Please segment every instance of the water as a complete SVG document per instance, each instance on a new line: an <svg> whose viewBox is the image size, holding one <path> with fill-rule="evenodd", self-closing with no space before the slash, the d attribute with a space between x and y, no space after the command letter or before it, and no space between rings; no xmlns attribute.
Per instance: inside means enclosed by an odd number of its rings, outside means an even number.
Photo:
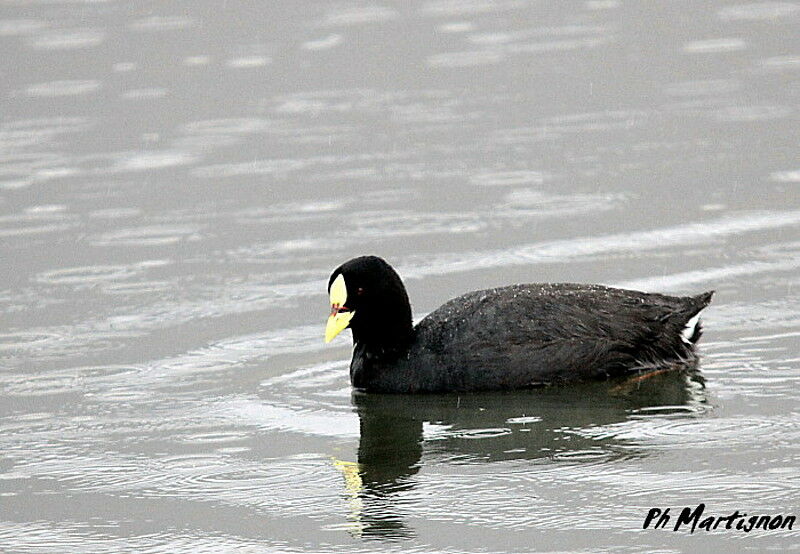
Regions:
<svg viewBox="0 0 800 554"><path fill-rule="evenodd" d="M705 505L710 515L797 513L800 374L800 38L800 5L795 2L620 2L448 1L335 3L196 1L187 4L9 0L0 5L0 427L0 546L7 552L443 552L787 550L797 547L800 529L750 532L641 530L648 509ZM639 382L511 393L417 397L352 396L347 378L348 340L323 345L327 274L350 256L381 253L404 275L417 318L465 291L517 282L554 281L594 282L682 294L718 290L705 318L700 375L667 375Z"/></svg>

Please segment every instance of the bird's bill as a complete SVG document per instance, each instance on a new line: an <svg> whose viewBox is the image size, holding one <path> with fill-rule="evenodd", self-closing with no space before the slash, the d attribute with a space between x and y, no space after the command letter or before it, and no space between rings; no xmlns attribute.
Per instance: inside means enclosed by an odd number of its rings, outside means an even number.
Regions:
<svg viewBox="0 0 800 554"><path fill-rule="evenodd" d="M347 299L347 290L344 278L341 274L333 281L330 290L331 313L327 321L325 333L325 342L328 343L343 330L348 327L351 320L355 312L345 308Z"/></svg>
<svg viewBox="0 0 800 554"><path fill-rule="evenodd" d="M327 321L325 332L325 342L328 343L342 331L347 328L355 312L350 312L342 312L330 315Z"/></svg>

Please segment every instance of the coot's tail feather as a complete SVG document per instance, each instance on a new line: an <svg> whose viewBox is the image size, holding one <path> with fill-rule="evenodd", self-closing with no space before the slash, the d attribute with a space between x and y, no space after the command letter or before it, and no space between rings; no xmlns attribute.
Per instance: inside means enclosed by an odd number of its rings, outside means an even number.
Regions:
<svg viewBox="0 0 800 554"><path fill-rule="evenodd" d="M696 344L702 335L702 322L698 319L691 330L691 334L688 337L688 342L692 344Z"/></svg>
<svg viewBox="0 0 800 554"><path fill-rule="evenodd" d="M693 297L695 301L697 308L697 312L698 312L709 305L714 294L716 290L711 290L698 295Z"/></svg>
<svg viewBox="0 0 800 554"><path fill-rule="evenodd" d="M704 308L708 306L715 291L711 290L691 298L692 300L692 308L687 314L689 318L681 335L683 340L688 344L696 344L702 335L702 323L699 314Z"/></svg>

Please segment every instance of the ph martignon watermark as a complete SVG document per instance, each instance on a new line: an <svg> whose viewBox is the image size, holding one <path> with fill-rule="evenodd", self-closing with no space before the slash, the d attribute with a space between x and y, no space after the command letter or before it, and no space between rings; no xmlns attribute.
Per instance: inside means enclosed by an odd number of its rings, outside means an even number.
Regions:
<svg viewBox="0 0 800 554"><path fill-rule="evenodd" d="M718 516L704 516L706 505L700 502L694 509L685 506L674 521L669 508L651 508L645 517L642 528L663 529L670 525L672 531L689 530L690 535L698 529L708 532L722 530L734 530L747 533L757 529L769 530L792 529L796 519L796 515L749 515L736 510L728 515Z"/></svg>

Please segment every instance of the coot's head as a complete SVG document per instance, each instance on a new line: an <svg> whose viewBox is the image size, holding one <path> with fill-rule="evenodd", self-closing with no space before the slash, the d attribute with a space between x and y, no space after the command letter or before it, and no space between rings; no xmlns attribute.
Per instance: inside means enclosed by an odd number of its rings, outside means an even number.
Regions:
<svg viewBox="0 0 800 554"><path fill-rule="evenodd" d="M349 260L340 266L331 274L328 285L331 307L331 313L326 326L325 341L329 342L344 329L350 327L353 333L354 343L362 342L384 347L405 344L411 335L412 327L411 309L405 288L397 272L383 259L375 256L364 256Z"/></svg>

